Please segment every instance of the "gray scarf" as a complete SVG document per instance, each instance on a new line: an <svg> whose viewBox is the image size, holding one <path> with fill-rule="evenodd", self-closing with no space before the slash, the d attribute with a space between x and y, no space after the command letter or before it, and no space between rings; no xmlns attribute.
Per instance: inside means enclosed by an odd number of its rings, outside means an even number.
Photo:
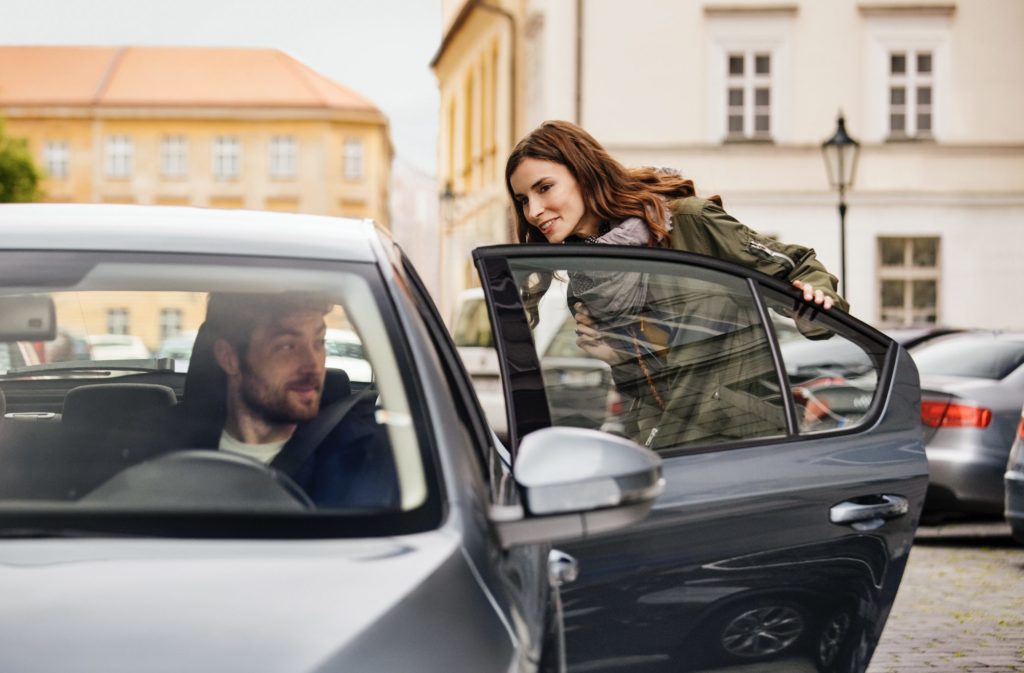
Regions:
<svg viewBox="0 0 1024 673"><path fill-rule="evenodd" d="M646 273L632 272L581 272L569 274L569 304L571 309L576 302L582 302L589 313L603 330L615 330L632 324L643 310L647 292L648 277ZM588 243L636 246L646 246L652 237L648 225L639 217L631 217L614 226L606 233L586 239Z"/></svg>

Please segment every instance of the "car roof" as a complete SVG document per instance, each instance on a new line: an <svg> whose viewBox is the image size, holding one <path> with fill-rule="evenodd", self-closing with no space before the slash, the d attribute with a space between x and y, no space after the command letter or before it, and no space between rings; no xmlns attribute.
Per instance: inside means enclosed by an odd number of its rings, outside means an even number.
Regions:
<svg viewBox="0 0 1024 673"><path fill-rule="evenodd" d="M285 257L370 262L376 260L371 241L377 235L375 225L369 220L289 213L237 210L223 210L189 207L106 204L0 204L0 250L69 250L190 253Z"/></svg>

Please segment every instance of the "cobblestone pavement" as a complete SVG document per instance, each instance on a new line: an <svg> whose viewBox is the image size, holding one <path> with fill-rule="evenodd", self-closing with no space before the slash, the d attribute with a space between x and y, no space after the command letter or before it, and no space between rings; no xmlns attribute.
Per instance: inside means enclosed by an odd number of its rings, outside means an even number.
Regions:
<svg viewBox="0 0 1024 673"><path fill-rule="evenodd" d="M1024 547L1013 543L1005 523L959 524L923 527L919 530L894 607L867 673L1024 673Z"/></svg>

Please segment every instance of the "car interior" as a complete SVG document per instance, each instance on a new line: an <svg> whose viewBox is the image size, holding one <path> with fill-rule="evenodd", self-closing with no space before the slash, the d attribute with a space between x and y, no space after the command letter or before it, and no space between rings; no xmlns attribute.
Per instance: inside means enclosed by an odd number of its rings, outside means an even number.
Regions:
<svg viewBox="0 0 1024 673"><path fill-rule="evenodd" d="M89 507L153 510L225 509L299 511L317 508L308 494L293 481L293 475L344 418L359 413L381 426L379 450L389 454L402 510L413 509L425 499L424 471L403 388L383 320L365 283L349 283L357 289L340 292L325 321L369 342L360 368L373 372L370 380L353 383L344 368L327 368L317 419L301 424L271 469L252 459L217 450L226 416L226 376L214 357L213 338L204 321L206 292L196 292L194 270L175 270L174 275L189 287L151 290L144 275L126 281L124 272L107 269L117 282L97 285L90 273L51 293L12 287L0 293L0 343L37 354L34 362L12 361L0 375L0 508ZM47 348L62 331L89 334L110 325L111 307L130 305L159 319L176 310L177 330L162 330L171 337L187 328L197 329L183 372L180 358L46 361ZM338 274L320 274L315 283L338 288ZM146 336L157 329L136 318L137 335ZM246 283L228 282L228 289L252 284L253 272L242 269ZM360 314L360 320L349 320L348 310ZM280 291L281 282L265 282ZM375 507L362 501L352 507Z"/></svg>

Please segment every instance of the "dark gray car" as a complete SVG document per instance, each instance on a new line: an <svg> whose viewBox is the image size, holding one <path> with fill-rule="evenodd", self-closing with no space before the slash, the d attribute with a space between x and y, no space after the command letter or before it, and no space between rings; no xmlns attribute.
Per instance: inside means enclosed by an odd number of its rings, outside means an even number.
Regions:
<svg viewBox="0 0 1024 673"><path fill-rule="evenodd" d="M921 374L922 396L922 414L930 473L930 484L925 509L938 515L949 513L963 514L1000 515L1003 510L1003 476L1024 398L1024 334L980 331L971 331L937 338L911 350Z"/></svg>
<svg viewBox="0 0 1024 673"><path fill-rule="evenodd" d="M650 445L662 456L666 487L648 520L624 530L562 547L580 561L580 579L563 589L570 671L662 671L709 670L746 663L761 671L863 671L879 637L907 558L928 481L922 444L917 371L908 354L888 337L841 312L823 313L804 304L784 282L718 260L671 251L600 246L541 246L484 247L474 253L491 309L507 399L513 400L509 427L512 445L529 433L560 424L599 427L611 420L621 433ZM546 323L563 326L571 304L601 275L644 286L644 302L606 310L605 342L613 351L609 376L622 401L594 419L601 395L592 387L576 403L586 414L565 414L571 395L562 378L552 376L547 341L533 337ZM522 303L523 289L547 285L545 296L564 297L561 316L542 309L532 329ZM782 337L806 342L799 367L790 367ZM857 368L831 367L836 351L857 351ZM661 333L660 343L642 341L641 334ZM648 431L652 415L662 421Z"/></svg>

